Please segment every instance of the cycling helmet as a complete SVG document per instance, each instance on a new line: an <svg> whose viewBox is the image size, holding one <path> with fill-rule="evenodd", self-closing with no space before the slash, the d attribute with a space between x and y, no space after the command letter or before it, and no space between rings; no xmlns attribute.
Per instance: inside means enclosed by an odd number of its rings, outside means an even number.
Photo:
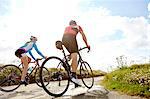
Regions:
<svg viewBox="0 0 150 99"><path fill-rule="evenodd" d="M30 39L32 41L37 41L37 38L35 36L31 36Z"/></svg>
<svg viewBox="0 0 150 99"><path fill-rule="evenodd" d="M76 21L75 20L71 20L69 23L69 25L73 25L73 24L77 25Z"/></svg>

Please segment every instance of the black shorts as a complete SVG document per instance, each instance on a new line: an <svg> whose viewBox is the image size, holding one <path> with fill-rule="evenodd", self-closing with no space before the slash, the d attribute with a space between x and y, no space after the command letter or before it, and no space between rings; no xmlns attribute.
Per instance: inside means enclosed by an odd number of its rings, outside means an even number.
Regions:
<svg viewBox="0 0 150 99"><path fill-rule="evenodd" d="M76 38L76 36L71 34L64 34L62 40L63 45L65 46L69 53L74 53L78 52L78 46Z"/></svg>
<svg viewBox="0 0 150 99"><path fill-rule="evenodd" d="M20 49L22 48L19 49L15 51L15 55L20 58L21 58L23 53L26 53L25 49Z"/></svg>

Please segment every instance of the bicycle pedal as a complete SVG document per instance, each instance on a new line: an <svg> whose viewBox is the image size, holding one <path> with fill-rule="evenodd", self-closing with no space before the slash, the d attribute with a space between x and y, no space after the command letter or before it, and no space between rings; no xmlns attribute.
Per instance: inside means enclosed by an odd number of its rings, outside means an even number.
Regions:
<svg viewBox="0 0 150 99"><path fill-rule="evenodd" d="M15 80L10 80L14 83L15 83Z"/></svg>
<svg viewBox="0 0 150 99"><path fill-rule="evenodd" d="M75 88L80 87L82 86L78 84L75 84Z"/></svg>
<svg viewBox="0 0 150 99"><path fill-rule="evenodd" d="M29 84L25 81L21 81L21 84L24 84L26 86Z"/></svg>

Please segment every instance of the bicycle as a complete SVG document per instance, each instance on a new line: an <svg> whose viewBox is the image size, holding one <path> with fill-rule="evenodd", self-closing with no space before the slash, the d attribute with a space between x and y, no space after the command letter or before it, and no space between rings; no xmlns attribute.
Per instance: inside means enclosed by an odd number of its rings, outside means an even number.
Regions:
<svg viewBox="0 0 150 99"><path fill-rule="evenodd" d="M5 65L0 68L0 90L6 92L10 92L16 90L21 84L21 77L23 66L23 65L21 62L18 66L11 64ZM39 72L40 68L39 61L43 59L43 58L39 59L38 59L32 62L29 62L29 64L33 63L35 65L31 71L30 70L28 67L28 71L25 78L28 83L29 83L29 79L32 75L33 71L34 72L34 76L33 76L37 85L40 87L41 87L41 85L39 77ZM48 69L44 67L43 74L43 78L41 78L47 82L45 85L46 87L49 83L49 73Z"/></svg>
<svg viewBox="0 0 150 99"><path fill-rule="evenodd" d="M70 81L72 82L71 79L71 69L69 63L70 59L70 55L66 55L65 50L64 50L62 42L60 41L59 43L61 42L61 47L57 48L63 51L62 52L64 57L63 59L62 59L58 57L55 56L49 57L42 63L40 73L40 78L43 89L50 95L55 97L59 97L63 95L68 89ZM80 65L79 72L80 70L80 78L81 78L83 83L86 87L90 89L94 85L94 81L93 72L90 66L87 62L83 60L80 54L80 51L87 48L88 47L84 47L80 49L79 48L78 54L79 58L78 61L78 65ZM48 67L56 70L53 72L56 73L58 72L61 73L61 74L56 76L54 81L51 80L51 83L53 84L48 84L51 86L46 86L44 85L44 81L42 79L43 69L44 67ZM61 78L61 80L56 79L61 75L62 80ZM51 75L51 79L53 79L53 75ZM54 85L58 85L57 87ZM87 82L88 79L88 84Z"/></svg>

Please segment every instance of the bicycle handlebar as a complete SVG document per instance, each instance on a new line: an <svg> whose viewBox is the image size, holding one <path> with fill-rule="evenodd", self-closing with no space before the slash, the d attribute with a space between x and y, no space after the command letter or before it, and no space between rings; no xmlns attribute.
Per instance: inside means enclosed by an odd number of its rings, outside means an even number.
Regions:
<svg viewBox="0 0 150 99"><path fill-rule="evenodd" d="M88 49L87 53L88 52L90 51L88 47L82 47L84 48L80 48L79 51L80 51L87 48Z"/></svg>

